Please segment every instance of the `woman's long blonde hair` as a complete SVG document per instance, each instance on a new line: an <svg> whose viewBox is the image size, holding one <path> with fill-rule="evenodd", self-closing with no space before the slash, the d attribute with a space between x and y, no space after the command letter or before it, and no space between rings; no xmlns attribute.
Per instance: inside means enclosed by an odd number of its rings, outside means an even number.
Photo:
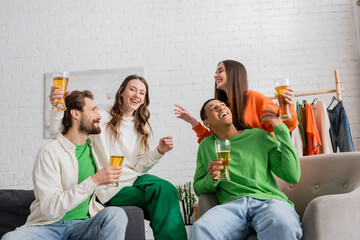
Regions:
<svg viewBox="0 0 360 240"><path fill-rule="evenodd" d="M144 102L137 110L135 110L133 115L135 120L135 128L137 132L143 136L140 143L140 147L145 149L145 151L149 151L149 145L148 140L152 131L151 127L149 123L150 113L148 107L150 102L149 97L149 89L148 84L144 78L140 76L136 75L131 75L126 77L119 88L116 94L114 104L110 111L112 118L107 124L107 126L110 130L110 136L112 141L115 142L119 139L120 134L119 127L123 118L123 109L122 111L123 100L121 95L129 82L135 79L140 80L145 85L146 89L145 97Z"/></svg>

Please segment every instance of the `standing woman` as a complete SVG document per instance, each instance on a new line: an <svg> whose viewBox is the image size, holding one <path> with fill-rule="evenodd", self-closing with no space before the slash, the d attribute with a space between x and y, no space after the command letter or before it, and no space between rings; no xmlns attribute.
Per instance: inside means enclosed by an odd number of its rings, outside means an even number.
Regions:
<svg viewBox="0 0 360 240"><path fill-rule="evenodd" d="M260 117L265 113L264 110L268 109L278 113L279 109L272 100L259 92L248 89L247 73L244 65L239 62L232 60L226 60L219 63L214 76L215 82L215 98L228 104L228 105L232 112L234 125L239 131L248 128L258 128L263 129L273 134L273 127L267 122L263 123ZM174 105L179 108L174 110L177 117L191 124L198 137L198 143L200 143L204 138L213 134L213 132L205 127L199 122L184 108L179 105ZM294 96L292 90L284 93L285 99L290 106L290 112L293 119L284 122L290 131L294 130L298 124L297 117L293 102Z"/></svg>
<svg viewBox="0 0 360 240"><path fill-rule="evenodd" d="M100 169L109 165L110 153L110 148L116 148L122 152L124 156L122 172L119 178L119 184L117 187L109 186L103 186L97 189L96 194L101 203L113 206L121 206L128 205L137 206L143 209L145 218L150 221L150 226L152 227L155 239L186 239L186 232L180 211L178 195L175 187L167 181L153 175L147 173L161 158L164 154L173 148L172 136L161 138L158 145L155 149L150 150L149 142L152 132L149 122L150 112L148 111L149 99L148 85L145 79L136 75L129 75L122 83L116 94L114 105L110 108L99 112L103 118L101 125L101 133L98 135L90 135L93 141L95 153L98 158L98 168ZM51 111L51 133L59 132L61 125L59 122L62 112L55 111ZM55 99L62 96L57 91L53 91L57 88L53 86L49 98L53 105Z"/></svg>

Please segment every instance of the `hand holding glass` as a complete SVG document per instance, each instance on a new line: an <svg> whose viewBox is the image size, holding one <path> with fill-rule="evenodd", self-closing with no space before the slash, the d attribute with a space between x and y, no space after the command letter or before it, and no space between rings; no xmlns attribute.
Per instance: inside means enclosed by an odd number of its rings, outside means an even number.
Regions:
<svg viewBox="0 0 360 240"><path fill-rule="evenodd" d="M120 149L119 151L119 148L112 147L110 150L110 166L121 166L123 162L124 158L123 154L122 153ZM109 186L113 186L117 187L118 186L118 182L114 183L108 184ZM118 180L118 178L114 178L114 180Z"/></svg>
<svg viewBox="0 0 360 240"><path fill-rule="evenodd" d="M218 160L220 158L221 158L223 159L222 163L223 169L220 169L220 174L218 178L219 181L230 181L230 178L228 166L229 162L231 145L230 147L230 140L226 139L217 139L219 140L215 140L215 148Z"/></svg>
<svg viewBox="0 0 360 240"><path fill-rule="evenodd" d="M54 86L58 86L60 88L54 90L56 91L65 93L64 94L64 96L62 98L56 99L56 101L54 105L53 104L53 109L59 111L65 111L66 109L65 102L64 97L65 99L65 94L66 92L69 79L69 72L54 72L53 75L53 82Z"/></svg>
<svg viewBox="0 0 360 240"><path fill-rule="evenodd" d="M288 89L290 86L290 80L288 79L280 79L275 81L275 96L277 97L279 104L280 111L279 114L279 119L283 121L292 119L289 108L289 104L286 101L283 95L284 90L285 91L289 91Z"/></svg>

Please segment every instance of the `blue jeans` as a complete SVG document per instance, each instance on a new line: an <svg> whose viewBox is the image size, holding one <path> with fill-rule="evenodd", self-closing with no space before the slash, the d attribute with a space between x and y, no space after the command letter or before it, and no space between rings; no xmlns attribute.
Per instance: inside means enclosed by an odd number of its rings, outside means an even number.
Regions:
<svg viewBox="0 0 360 240"><path fill-rule="evenodd" d="M107 207L91 218L84 220L60 221L48 225L36 226L28 226L8 233L3 236L1 240L36 240L40 239L53 240L65 239L72 240L88 240L97 239L116 240L125 238L125 232L128 221L126 213L122 208L116 207Z"/></svg>
<svg viewBox="0 0 360 240"><path fill-rule="evenodd" d="M224 204L215 206L208 211L199 219L195 222L191 229L190 235L190 239L195 240L199 240L203 239L210 240L223 240L238 239L236 240L246 239L251 232L256 231L258 239L277 240L285 240L300 239L302 235L302 230L299 222L299 218L293 207L287 202L273 199L267 200L260 200L249 197L244 197L230 201Z"/></svg>
<svg viewBox="0 0 360 240"><path fill-rule="evenodd" d="M337 152L337 147L339 147L340 152L354 152L354 148L348 119L342 102L340 102L332 109L327 109L328 113L331 127L330 128L330 133L333 151L334 153Z"/></svg>

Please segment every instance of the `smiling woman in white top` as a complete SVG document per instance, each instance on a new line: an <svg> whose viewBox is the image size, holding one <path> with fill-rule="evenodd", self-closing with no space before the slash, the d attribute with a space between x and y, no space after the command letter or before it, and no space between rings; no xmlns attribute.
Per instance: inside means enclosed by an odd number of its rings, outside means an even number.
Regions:
<svg viewBox="0 0 360 240"><path fill-rule="evenodd" d="M150 226L152 227L155 239L186 239L186 232L180 211L178 196L176 188L169 182L153 175L147 173L161 158L167 152L173 148L172 136L168 136L160 139L158 146L152 150L149 149L149 139L152 133L151 127L149 123L150 112L148 111L149 99L148 85L145 79L136 75L129 75L122 83L115 96L115 101L113 106L100 112L103 119L100 126L102 131L99 135L90 135L93 141L94 146L94 150L99 159L97 168L101 169L109 165L110 153L110 148L117 148L124 156L123 167L122 172L119 178L119 183L117 187L107 186L103 186L96 191L96 196L102 204L117 206L130 205L141 207L143 209L146 219L150 221ZM52 110L50 131L52 136L61 131L61 120L64 112ZM61 93L54 90L58 87L53 86L49 97L52 105L56 98L62 97Z"/></svg>

